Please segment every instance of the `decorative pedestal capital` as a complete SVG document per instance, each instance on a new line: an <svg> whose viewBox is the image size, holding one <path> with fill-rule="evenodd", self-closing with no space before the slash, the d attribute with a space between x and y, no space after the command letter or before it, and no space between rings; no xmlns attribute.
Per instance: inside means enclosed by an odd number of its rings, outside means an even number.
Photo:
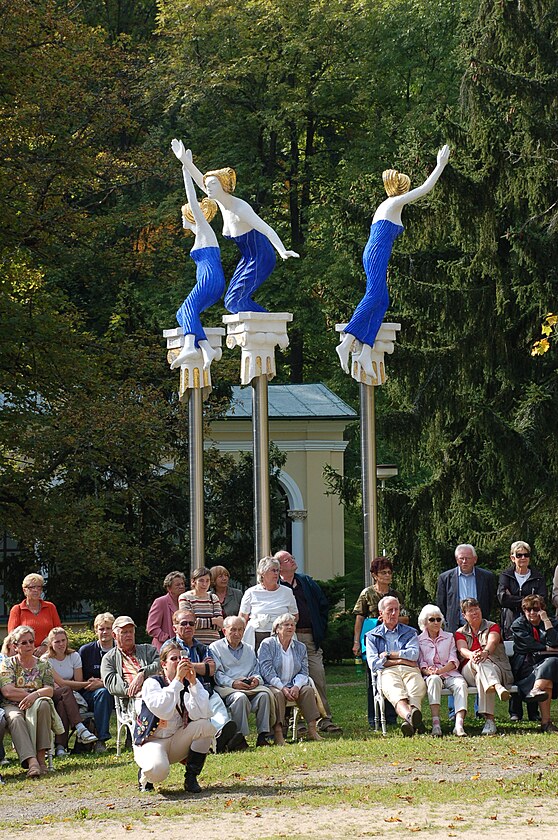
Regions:
<svg viewBox="0 0 558 840"><path fill-rule="evenodd" d="M266 375L269 381L276 376L275 353L275 347L286 348L289 344L287 332L287 323L291 322L294 316L290 313L264 313L248 311L229 315L223 317L223 322L227 327L227 334L226 345L231 349L237 346L241 346L241 385L247 385L257 376Z"/></svg>
<svg viewBox="0 0 558 840"><path fill-rule="evenodd" d="M203 389L203 400L207 399L212 390L211 373L210 366L204 369L202 353L200 349L196 348L193 355L184 362L180 367L179 397L181 401L189 389ZM176 359L184 345L185 341L182 327L173 329L163 330L163 336L167 341L167 359L170 364ZM216 351L213 361L219 361L222 355L221 341L226 331L221 327L205 328L207 339L212 349Z"/></svg>
<svg viewBox="0 0 558 840"><path fill-rule="evenodd" d="M371 353L371 368L375 376L364 370L358 358L363 345L355 339L351 349L352 359L350 368L351 376L359 383L376 386L384 384L387 378L385 369L384 354L393 354L398 332L402 324L383 322L378 331ZM347 323L336 324L335 330L343 335Z"/></svg>

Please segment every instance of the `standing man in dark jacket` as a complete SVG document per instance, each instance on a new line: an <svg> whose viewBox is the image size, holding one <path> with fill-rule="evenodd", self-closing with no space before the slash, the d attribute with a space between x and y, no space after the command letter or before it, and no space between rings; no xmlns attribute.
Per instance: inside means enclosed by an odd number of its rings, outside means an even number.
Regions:
<svg viewBox="0 0 558 840"><path fill-rule="evenodd" d="M438 579L436 602L445 618L447 628L450 632L454 632L466 621L461 613L460 605L461 601L467 598L475 598L479 603L484 618L489 620L494 600L495 590L495 578L491 571L476 566L477 560L477 554L473 546L469 544L461 544L456 547L455 551L456 567L441 574Z"/></svg>
<svg viewBox="0 0 558 840"><path fill-rule="evenodd" d="M342 733L341 728L333 723L326 688L326 682L321 643L326 634L328 618L328 601L320 587L309 575L297 573L297 564L295 558L287 551L283 550L276 553L273 558L280 563L280 583L292 589L297 604L299 616L296 631L297 639L305 645L307 650L309 673L321 698L326 714L320 721L318 727L321 732Z"/></svg>

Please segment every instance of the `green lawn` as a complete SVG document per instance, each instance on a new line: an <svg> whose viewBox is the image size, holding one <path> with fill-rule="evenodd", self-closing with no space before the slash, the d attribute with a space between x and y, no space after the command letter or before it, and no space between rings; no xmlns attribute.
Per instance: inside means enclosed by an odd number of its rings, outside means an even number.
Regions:
<svg viewBox="0 0 558 840"><path fill-rule="evenodd" d="M472 737L466 739L419 737L404 739L397 728L390 730L386 739L369 728L366 718L366 684L363 676L357 682L354 664L328 669L329 695L335 719L344 729L343 737L330 736L322 743L297 742L284 748L251 749L248 753L209 756L201 781L215 805L233 813L242 813L247 807L261 809L280 807L284 809L392 805L394 801L477 803L491 800L556 794L558 790L558 736L540 734L536 723L509 724L505 703L497 706L497 724L504 737L481 738L482 722L473 719L472 706L465 726ZM181 766L173 767L171 775L153 798L137 795L136 768L130 750L117 759L113 748L105 755L69 756L55 762L56 772L36 782L28 781L14 760L3 772L7 784L2 788L0 827L20 827L26 823L65 822L112 818L123 820L143 819L153 813L165 816L194 812L205 799L183 796ZM451 783L457 776L469 779L466 790Z"/></svg>

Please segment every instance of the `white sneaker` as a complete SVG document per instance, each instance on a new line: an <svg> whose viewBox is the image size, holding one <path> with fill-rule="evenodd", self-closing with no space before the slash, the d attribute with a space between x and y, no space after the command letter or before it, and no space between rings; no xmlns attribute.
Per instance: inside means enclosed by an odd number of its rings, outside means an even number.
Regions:
<svg viewBox="0 0 558 840"><path fill-rule="evenodd" d="M481 733L483 735L497 735L497 729L494 720L488 719L485 724Z"/></svg>
<svg viewBox="0 0 558 840"><path fill-rule="evenodd" d="M55 757L61 757L67 755L67 752L64 747L60 745L56 747L55 752Z"/></svg>
<svg viewBox="0 0 558 840"><path fill-rule="evenodd" d="M442 737L443 733L441 727L439 723L435 723L437 724L433 724L431 731L431 735L434 737Z"/></svg>
<svg viewBox="0 0 558 840"><path fill-rule="evenodd" d="M456 725L453 730L453 734L458 737L466 737L467 735L466 731L464 730L463 726L458 726Z"/></svg>

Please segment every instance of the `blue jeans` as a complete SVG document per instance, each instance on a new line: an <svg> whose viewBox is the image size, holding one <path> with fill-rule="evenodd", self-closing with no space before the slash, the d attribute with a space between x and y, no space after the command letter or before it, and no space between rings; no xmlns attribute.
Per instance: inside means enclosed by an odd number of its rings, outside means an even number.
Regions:
<svg viewBox="0 0 558 840"><path fill-rule="evenodd" d="M109 727L111 714L114 710L114 701L112 696L105 687L101 687L93 691L88 691L84 690L80 692L86 701L90 711L93 711L98 740L105 741L110 738L110 732Z"/></svg>

